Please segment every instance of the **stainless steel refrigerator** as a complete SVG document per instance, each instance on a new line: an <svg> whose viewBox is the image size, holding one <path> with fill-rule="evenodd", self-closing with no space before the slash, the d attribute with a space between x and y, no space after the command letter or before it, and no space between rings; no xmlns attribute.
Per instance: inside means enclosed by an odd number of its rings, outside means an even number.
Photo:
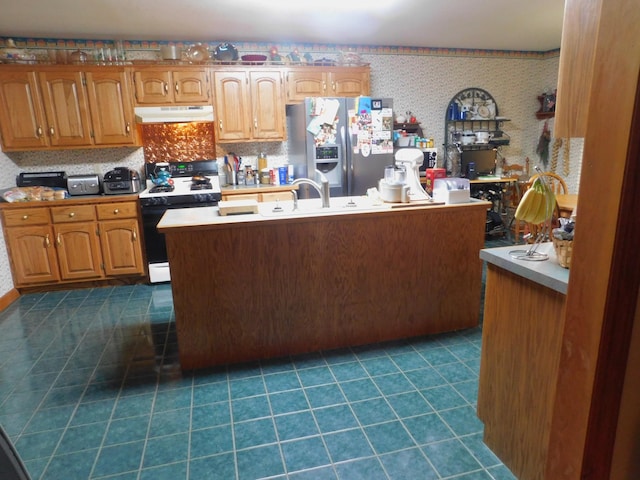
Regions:
<svg viewBox="0 0 640 480"><path fill-rule="evenodd" d="M358 97L354 98L310 97L304 103L287 106L288 146L288 162L293 165L296 178L305 177L314 179L316 170L321 171L329 181L331 196L365 195L368 188L377 187L379 181L384 175L385 166L393 165L393 122L392 99L386 98ZM299 194L302 198L315 197L315 190L301 187Z"/></svg>

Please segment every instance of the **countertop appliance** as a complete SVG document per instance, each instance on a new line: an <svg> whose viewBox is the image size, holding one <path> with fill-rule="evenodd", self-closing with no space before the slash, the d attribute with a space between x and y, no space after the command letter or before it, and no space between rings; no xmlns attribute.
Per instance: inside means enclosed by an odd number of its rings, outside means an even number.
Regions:
<svg viewBox="0 0 640 480"><path fill-rule="evenodd" d="M302 104L287 106L288 142L289 163L294 165L294 173L296 178L304 177L313 178L313 173L316 169L322 172L330 182L331 196L364 195L369 188L376 187L380 178L384 176L385 167L394 164L393 149L393 102L391 98L374 99L367 97L345 98L309 97ZM315 190L309 188L305 185L300 185L300 194L302 198L316 196Z"/></svg>
<svg viewBox="0 0 640 480"><path fill-rule="evenodd" d="M165 282L170 281L170 272L164 235L157 232L157 225L167 209L203 207L208 206L216 206L222 197L218 175L217 160L195 160L190 162L176 162L146 163L144 168L146 180L145 188L139 195L142 217L146 252L149 265L149 278L151 283ZM158 182L158 173L162 171L168 171L170 176L166 181Z"/></svg>
<svg viewBox="0 0 640 480"><path fill-rule="evenodd" d="M67 189L67 174L63 171L55 171L53 172L23 172L19 174L16 180L16 186L21 187L43 186L55 188L60 188Z"/></svg>
<svg viewBox="0 0 640 480"><path fill-rule="evenodd" d="M103 185L105 195L106 194L117 194L136 193L140 191L141 187L140 177L137 171L124 167L118 167L104 174Z"/></svg>
<svg viewBox="0 0 640 480"><path fill-rule="evenodd" d="M83 175L70 175L67 179L67 189L70 195L96 195L100 193L101 185L100 176L97 174L87 174Z"/></svg>

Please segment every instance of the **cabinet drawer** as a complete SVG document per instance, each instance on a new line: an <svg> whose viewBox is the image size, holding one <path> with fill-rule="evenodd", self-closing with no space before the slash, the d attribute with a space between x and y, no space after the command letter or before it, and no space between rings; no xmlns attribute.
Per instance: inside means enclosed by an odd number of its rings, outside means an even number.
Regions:
<svg viewBox="0 0 640 480"><path fill-rule="evenodd" d="M93 206L89 205L74 205L76 206L60 207L52 207L51 211L53 223L59 223L76 222L91 221L95 220L95 210Z"/></svg>
<svg viewBox="0 0 640 480"><path fill-rule="evenodd" d="M19 226L23 226L44 224L48 224L50 222L48 208L44 207L40 207L38 208L33 208L9 210L9 208L3 212L5 225L8 227Z"/></svg>
<svg viewBox="0 0 640 480"><path fill-rule="evenodd" d="M137 217L137 202L128 202L125 203L101 204L96 206L98 219L101 220L109 220L123 218L133 218Z"/></svg>

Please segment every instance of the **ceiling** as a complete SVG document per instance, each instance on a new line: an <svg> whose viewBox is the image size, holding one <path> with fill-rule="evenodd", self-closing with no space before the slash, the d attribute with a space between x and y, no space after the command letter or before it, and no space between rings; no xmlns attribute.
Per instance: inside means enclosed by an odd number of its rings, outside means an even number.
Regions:
<svg viewBox="0 0 640 480"><path fill-rule="evenodd" d="M0 18L0 35L8 37L90 39L161 40L215 42L318 43L322 44L487 49L542 52L557 49L560 45L564 0L323 0L315 2L308 0L159 0L53 0L46 2L39 0L4 1Z"/></svg>

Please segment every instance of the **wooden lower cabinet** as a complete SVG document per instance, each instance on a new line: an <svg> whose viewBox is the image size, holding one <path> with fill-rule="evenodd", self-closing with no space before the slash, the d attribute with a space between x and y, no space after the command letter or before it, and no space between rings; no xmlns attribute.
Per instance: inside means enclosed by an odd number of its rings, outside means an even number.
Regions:
<svg viewBox="0 0 640 480"><path fill-rule="evenodd" d="M108 276L143 274L143 263L138 230L138 220L134 218L132 219L105 221L100 223L100 241L104 265L104 273Z"/></svg>
<svg viewBox="0 0 640 480"><path fill-rule="evenodd" d="M38 225L34 226L5 228L5 236L10 255L12 269L16 286L49 283L57 283L60 279L56 250L53 244L53 231L49 225Z"/></svg>
<svg viewBox="0 0 640 480"><path fill-rule="evenodd" d="M15 287L26 287L65 283L101 280L125 276L141 276L145 274L139 224L137 201L120 202L116 201L93 203L89 201L73 203L69 200L55 201L53 206L41 207L7 206L2 209L5 239L7 243Z"/></svg>
<svg viewBox="0 0 640 480"><path fill-rule="evenodd" d="M101 265L101 255L97 230L97 226L95 222L87 223L67 223L54 225L55 241L61 280L74 280L95 279L103 277Z"/></svg>

